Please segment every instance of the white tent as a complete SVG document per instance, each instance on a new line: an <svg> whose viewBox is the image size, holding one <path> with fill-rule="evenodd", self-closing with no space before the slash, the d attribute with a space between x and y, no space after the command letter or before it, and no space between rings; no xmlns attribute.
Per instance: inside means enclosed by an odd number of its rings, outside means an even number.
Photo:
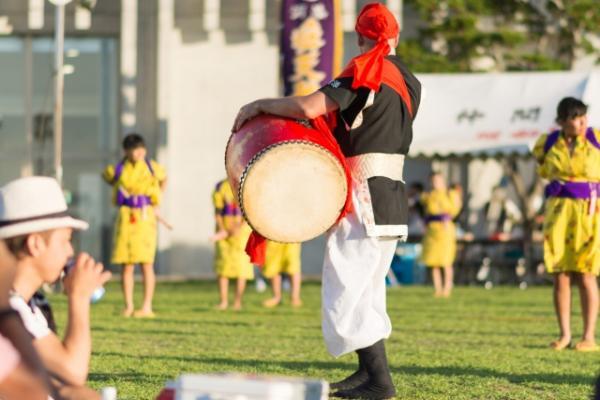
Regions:
<svg viewBox="0 0 600 400"><path fill-rule="evenodd" d="M409 156L451 156L455 155L492 156L512 154L527 155L533 143L537 137L555 127L556 106L563 97L570 96L582 99L589 107L590 126L600 127L600 72L546 72L538 73L466 74L422 74L418 76L424 88L422 103L414 127L414 135Z"/></svg>

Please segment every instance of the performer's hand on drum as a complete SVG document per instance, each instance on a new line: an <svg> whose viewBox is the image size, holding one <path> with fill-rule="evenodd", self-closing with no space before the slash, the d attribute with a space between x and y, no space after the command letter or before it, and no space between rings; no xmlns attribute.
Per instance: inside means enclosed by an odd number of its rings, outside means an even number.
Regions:
<svg viewBox="0 0 600 400"><path fill-rule="evenodd" d="M260 114L261 110L259 104L259 100L252 102L245 105L239 110L234 122L234 124L232 128L232 132L237 132L244 124L244 123Z"/></svg>

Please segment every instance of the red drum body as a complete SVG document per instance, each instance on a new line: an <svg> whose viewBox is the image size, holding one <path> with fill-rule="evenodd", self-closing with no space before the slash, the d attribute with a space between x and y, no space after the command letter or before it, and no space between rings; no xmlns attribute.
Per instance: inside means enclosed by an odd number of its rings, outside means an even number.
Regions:
<svg viewBox="0 0 600 400"><path fill-rule="evenodd" d="M246 123L241 130L231 136L227 145L225 161L228 177L239 202L245 218L253 229L266 238L280 242L299 242L309 240L323 233L336 222L344 206L348 189L343 164L335 155L334 144L316 130L293 120L267 115L262 115Z"/></svg>

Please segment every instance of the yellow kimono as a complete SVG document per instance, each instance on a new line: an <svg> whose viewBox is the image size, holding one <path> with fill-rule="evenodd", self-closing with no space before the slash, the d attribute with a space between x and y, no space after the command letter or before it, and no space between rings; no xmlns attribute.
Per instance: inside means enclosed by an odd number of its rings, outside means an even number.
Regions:
<svg viewBox="0 0 600 400"><path fill-rule="evenodd" d="M301 243L281 243L268 240L266 250L264 267L262 273L266 278L270 279L279 274L284 273L290 275L294 275L301 272Z"/></svg>
<svg viewBox="0 0 600 400"><path fill-rule="evenodd" d="M455 190L437 190L423 194L421 199L428 221L422 243L423 248L421 262L428 267L444 267L451 266L454 261L456 254L456 227L452 220L460 211L462 205L459 192Z"/></svg>
<svg viewBox="0 0 600 400"><path fill-rule="evenodd" d="M591 273L597 276L600 271L600 210L598 202L588 199L579 199L556 197L551 197L546 200L544 227L544 261L548 273L568 272ZM577 137L571 155L567 143L561 135L546 154L544 148L548 135L542 135L537 141L533 149L533 153L538 163L538 172L541 177L551 181L592 182L600 182L600 149L596 148L586 137ZM594 129L595 138L600 139L600 131Z"/></svg>
<svg viewBox="0 0 600 400"><path fill-rule="evenodd" d="M111 262L115 264L138 264L154 263L157 241L157 223L154 211L156 206L160 205L161 195L160 184L167 178L164 168L154 161L149 161L150 165L144 160L133 163L126 159L122 164L121 174L115 183L115 173L119 164L106 166L102 177L113 187L113 203L118 207L118 211L115 226L113 249ZM144 204L150 203L143 207L132 207L125 205L119 205L119 196L144 198Z"/></svg>
<svg viewBox="0 0 600 400"><path fill-rule="evenodd" d="M232 228L242 220L242 226L236 234L216 242L215 267L215 273L220 277L254 279L253 265L245 251L246 243L251 232L250 227L243 220L239 206L236 203L234 194L228 181L225 179L217 184L212 196L215 209L215 216L221 216L225 230L228 230Z"/></svg>

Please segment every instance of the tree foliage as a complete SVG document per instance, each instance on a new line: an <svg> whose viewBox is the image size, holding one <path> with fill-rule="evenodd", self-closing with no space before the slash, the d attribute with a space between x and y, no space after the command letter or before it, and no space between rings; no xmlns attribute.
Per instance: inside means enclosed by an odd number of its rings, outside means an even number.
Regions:
<svg viewBox="0 0 600 400"><path fill-rule="evenodd" d="M575 59L586 54L600 55L600 48L595 47L589 38L600 33L600 16L598 0L405 0L405 5L417 11L422 21L417 38L401 42L398 51L414 70L424 72L518 71L529 70L562 70L571 68Z"/></svg>

